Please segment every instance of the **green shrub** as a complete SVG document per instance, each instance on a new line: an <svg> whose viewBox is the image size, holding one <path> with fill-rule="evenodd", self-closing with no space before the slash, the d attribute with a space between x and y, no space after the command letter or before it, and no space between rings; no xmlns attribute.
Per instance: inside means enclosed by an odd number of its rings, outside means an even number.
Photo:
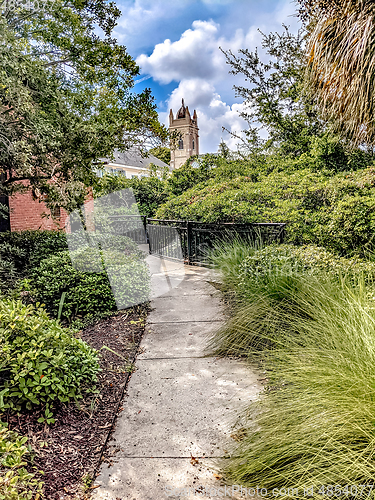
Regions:
<svg viewBox="0 0 375 500"><path fill-rule="evenodd" d="M6 423L0 421L0 499L5 500L26 500L37 499L41 493L43 484L35 479L33 474L28 473L25 467L27 464L27 460L30 455L31 449L30 445L27 445L27 437L22 437L15 432L9 430Z"/></svg>
<svg viewBox="0 0 375 500"><path fill-rule="evenodd" d="M59 322L51 319L43 308L23 304L19 301L4 300L0 302L0 364L1 368L0 387L0 410L10 409L19 411L24 406L30 410L34 404L46 407L46 416L47 422L51 421L52 415L49 408L57 400L64 402L79 398L84 390L92 390L92 385L96 380L96 375L99 369L97 352L81 340L74 337L72 332L61 327Z"/></svg>
<svg viewBox="0 0 375 500"><path fill-rule="evenodd" d="M133 254L141 257L141 253L136 244L130 239L121 235L116 235L109 233L75 233L67 235L63 232L59 231L53 231L27 230L29 231L11 232L0 233L0 292L4 294L15 288L17 281L28 276L32 269L37 268L43 260L62 251L67 251L69 241L69 249L79 249L89 246L94 247L98 246L103 249L119 250L128 255Z"/></svg>
<svg viewBox="0 0 375 500"><path fill-rule="evenodd" d="M147 264L136 255L132 254L128 255L115 250L105 250L99 251L89 248L71 253L63 252L42 261L39 267L33 270L30 274L28 285L32 295L36 300L45 304L48 311L56 318L58 313L62 294L66 292L61 317L71 320L77 316L92 315L107 311L113 311L117 307L122 308L148 301L149 294L149 274ZM72 255L74 267L71 260Z"/></svg>
<svg viewBox="0 0 375 500"><path fill-rule="evenodd" d="M14 288L17 280L22 276L18 273L14 264L11 260L0 258L0 293L4 294L9 290Z"/></svg>
<svg viewBox="0 0 375 500"><path fill-rule="evenodd" d="M13 263L17 272L22 276L26 275L28 269L39 265L39 263L50 255L67 249L66 234L60 231L26 230L28 231L10 232L0 233L0 258L5 259Z"/></svg>
<svg viewBox="0 0 375 500"><path fill-rule="evenodd" d="M158 207L168 199L167 183L165 181L153 176L149 177L128 179L122 176L106 174L98 181L98 183L94 190L94 195L96 199L108 194L125 189L130 189L133 191L137 204L137 208L136 212L147 217L153 217Z"/></svg>
<svg viewBox="0 0 375 500"><path fill-rule="evenodd" d="M237 286L244 290L248 287L253 286L249 283L253 281L255 286L260 286L262 282L266 284L269 280L280 275L286 276L300 274L310 275L324 272L337 279L344 277L356 285L362 278L369 285L373 285L375 278L375 262L364 260L358 257L354 258L347 258L338 256L321 247L313 245L308 245L296 246L283 244L285 245L271 245L265 248L255 252L252 256L247 256L238 267L238 271Z"/></svg>

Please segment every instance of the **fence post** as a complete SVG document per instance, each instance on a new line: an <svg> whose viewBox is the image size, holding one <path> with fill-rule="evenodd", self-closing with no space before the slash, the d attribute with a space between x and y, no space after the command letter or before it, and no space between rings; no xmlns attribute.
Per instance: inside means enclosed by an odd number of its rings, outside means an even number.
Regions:
<svg viewBox="0 0 375 500"><path fill-rule="evenodd" d="M147 226L148 222L147 216L146 215L144 220L145 222L146 236L146 240L148 244L149 248L149 254L152 254L151 241L149 237L148 230Z"/></svg>
<svg viewBox="0 0 375 500"><path fill-rule="evenodd" d="M191 225L190 221L187 221L187 257L188 263L190 266L191 260Z"/></svg>
<svg viewBox="0 0 375 500"><path fill-rule="evenodd" d="M147 216L143 215L142 217L141 215L144 229L145 241L145 243L148 243L147 226Z"/></svg>
<svg viewBox="0 0 375 500"><path fill-rule="evenodd" d="M282 244L284 243L285 235L285 224L284 224L281 229L281 235L280 233L281 238L280 239L280 243Z"/></svg>

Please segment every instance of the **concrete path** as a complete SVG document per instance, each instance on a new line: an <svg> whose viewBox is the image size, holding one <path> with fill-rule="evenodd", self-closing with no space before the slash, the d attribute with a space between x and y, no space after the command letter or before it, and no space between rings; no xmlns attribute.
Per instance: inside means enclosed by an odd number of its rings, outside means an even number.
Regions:
<svg viewBox="0 0 375 500"><path fill-rule="evenodd" d="M93 500L136 500L239 498L227 485L227 492L215 476L215 468L221 458L227 456L234 443L232 436L242 425L239 416L250 402L256 398L261 387L257 380L260 376L253 372L243 363L234 360L205 357L203 351L206 339L224 320L223 307L220 301L220 293L208 283L209 273L207 269L186 266L169 269L166 282L176 284L162 295L156 292L151 304L153 309L149 316L147 328L136 364L137 368L130 380L123 410L117 420L116 428L110 442L111 464L104 463L95 484L100 486L93 491Z"/></svg>

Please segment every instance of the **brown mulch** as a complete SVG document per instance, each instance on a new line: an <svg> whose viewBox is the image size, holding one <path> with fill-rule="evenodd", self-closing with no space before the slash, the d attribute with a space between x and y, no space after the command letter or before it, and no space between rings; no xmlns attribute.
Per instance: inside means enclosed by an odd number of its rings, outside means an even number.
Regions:
<svg viewBox="0 0 375 500"><path fill-rule="evenodd" d="M93 347L101 351L100 364L102 370L99 374L97 386L100 394L92 394L79 401L79 405L74 403L66 404L56 404L54 411L55 423L49 426L37 422L38 418L43 415L40 411L25 412L20 415L8 415L9 428L29 437L28 441L32 446L35 455L30 472L43 470L45 474L36 476L45 483L44 494L46 500L62 500L86 498L83 485L89 486L92 477L102 458L102 452L116 414L122 410L119 406L124 386L134 367L131 363L135 356L144 331L147 308L139 307L132 310L120 312L83 329L79 336ZM100 349L105 345L110 349Z"/></svg>

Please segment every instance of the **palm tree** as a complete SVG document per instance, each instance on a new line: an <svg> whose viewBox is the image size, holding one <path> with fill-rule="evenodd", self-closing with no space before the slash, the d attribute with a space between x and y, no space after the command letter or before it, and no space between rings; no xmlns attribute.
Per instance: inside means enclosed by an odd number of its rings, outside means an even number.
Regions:
<svg viewBox="0 0 375 500"><path fill-rule="evenodd" d="M301 18L308 24L307 45L308 64L306 74L307 87L315 94L324 114L335 121L339 130L355 145L375 145L375 2L371 0L299 0L301 7L299 13Z"/></svg>

